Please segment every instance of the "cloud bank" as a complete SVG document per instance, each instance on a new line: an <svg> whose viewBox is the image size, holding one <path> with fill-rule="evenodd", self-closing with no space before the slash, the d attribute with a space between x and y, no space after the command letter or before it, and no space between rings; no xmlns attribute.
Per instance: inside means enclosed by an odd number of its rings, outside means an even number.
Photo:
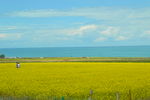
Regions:
<svg viewBox="0 0 150 100"><path fill-rule="evenodd" d="M46 9L33 10L19 11L11 12L4 15L8 17L13 18L30 19L32 22L32 19L46 19L45 23L41 21L38 22L40 23L35 26L28 26L29 23L27 23L23 26L0 26L0 39L13 39L11 40L15 39L9 37L18 37L18 39L22 38L22 34L25 36L23 38L30 41L31 42L41 42L45 43L46 42L48 43L53 42L53 43L69 41L67 43L74 41L75 44L78 41L82 42L89 41L86 43L90 43L112 42L117 43L115 42L120 42L124 41L126 42L130 41L134 42L136 40L140 41L144 40L145 41L149 41L150 37L150 8L127 8L107 7L93 7L89 8L80 8L64 10ZM50 19L52 19L54 24L56 24L55 27L47 22ZM65 18L73 19L73 21L69 23L70 22L64 22L67 20ZM85 21L81 20L77 22L76 21L75 19L83 19L87 21ZM57 18L60 18L58 17L62 18L60 22L58 23ZM61 22L64 18L65 20L61 24ZM76 23L80 23L82 24L74 24ZM21 34L18 32L22 32L23 33ZM41 26L41 22L43 25ZM22 28L25 27L27 28Z"/></svg>

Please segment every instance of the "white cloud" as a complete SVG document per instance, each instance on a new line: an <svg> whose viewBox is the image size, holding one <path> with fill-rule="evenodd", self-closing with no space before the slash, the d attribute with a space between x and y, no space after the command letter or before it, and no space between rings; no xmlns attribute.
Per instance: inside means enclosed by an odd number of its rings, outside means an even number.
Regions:
<svg viewBox="0 0 150 100"><path fill-rule="evenodd" d="M97 26L93 24L94 25L91 25L81 26L79 30L82 31L91 30L92 28L92 30L97 28Z"/></svg>
<svg viewBox="0 0 150 100"><path fill-rule="evenodd" d="M114 27L110 26L108 27L107 28L107 29L103 31L100 32L100 34L107 36L114 36L118 34L119 32L119 28Z"/></svg>
<svg viewBox="0 0 150 100"><path fill-rule="evenodd" d="M131 33L126 33L126 29L125 31L122 27L122 29L119 27L109 26L105 26L103 30L102 31L100 30L99 34L100 32L100 38L98 38L94 41L98 41L96 42L101 41L108 39L117 40L119 41L126 40L127 40L131 37ZM102 37L104 38L101 38Z"/></svg>
<svg viewBox="0 0 150 100"><path fill-rule="evenodd" d="M127 19L143 18L147 18L150 17L150 8L140 8L136 9L130 8L108 7L91 7L87 8L80 8L65 10L46 9L33 10L19 11L14 12L6 14L10 16L23 17L54 17L59 16L57 17L62 16L80 16L96 19L102 19L109 20L107 19L124 21Z"/></svg>
<svg viewBox="0 0 150 100"><path fill-rule="evenodd" d="M140 36L143 38L150 38L150 30L146 30L148 31L144 31Z"/></svg>
<svg viewBox="0 0 150 100"><path fill-rule="evenodd" d="M0 34L0 39L6 38L7 36L7 34Z"/></svg>
<svg viewBox="0 0 150 100"><path fill-rule="evenodd" d="M99 26L93 24L91 25L87 25L81 26L77 29L73 29L67 30L65 34L69 35L70 36L81 36L89 32L96 30L98 27Z"/></svg>
<svg viewBox="0 0 150 100"><path fill-rule="evenodd" d="M81 37L91 34L99 34L98 38L99 37L105 37L108 39L110 38L116 40L125 40L133 38L149 37L149 31L145 32L145 30L149 29L150 23L150 7L148 8L138 8L134 9L134 8L105 7L91 7L87 8L79 8L64 10L46 9L34 10L18 11L6 14L9 16L20 17L29 17L27 18L34 17L38 17L42 18L47 17L55 17L70 16L80 16L84 18L89 18L93 20L90 24L82 26L78 26L74 24L74 28L70 27L65 28L63 29L51 30L46 33L45 31L45 34L55 34L55 33L62 36L63 35L71 37L71 36L74 37L78 36ZM83 21L79 22L82 23L82 22Z"/></svg>
<svg viewBox="0 0 150 100"><path fill-rule="evenodd" d="M77 39L84 40L84 38L87 38L91 40L91 38L93 42L96 42L107 41L111 39L112 40L116 40L120 41L129 39L130 34L129 36L123 29L119 28L121 27L108 26L96 24L89 24L81 26L74 28L58 29L42 29L41 31L41 29L33 31L34 34L35 32L34 39L35 41L42 40L49 40L50 38L54 40L73 40Z"/></svg>
<svg viewBox="0 0 150 100"><path fill-rule="evenodd" d="M71 38L67 37L58 37L55 39L60 40L73 40Z"/></svg>
<svg viewBox="0 0 150 100"><path fill-rule="evenodd" d="M149 35L150 37L150 29L149 31L145 31L144 33L145 35Z"/></svg>
<svg viewBox="0 0 150 100"><path fill-rule="evenodd" d="M116 40L120 40L118 41L122 40L126 40L130 38L128 37L123 36L120 36L116 37Z"/></svg>
<svg viewBox="0 0 150 100"><path fill-rule="evenodd" d="M97 38L93 41L95 42L99 42L107 40L107 38L105 37L101 37Z"/></svg>
<svg viewBox="0 0 150 100"><path fill-rule="evenodd" d="M0 30L13 30L18 28L15 26L0 26Z"/></svg>
<svg viewBox="0 0 150 100"><path fill-rule="evenodd" d="M3 40L17 40L21 38L21 34L15 33L10 34L6 33L0 33L0 39Z"/></svg>
<svg viewBox="0 0 150 100"><path fill-rule="evenodd" d="M14 34L12 35L16 37L15 38L19 39L23 36L20 34Z"/></svg>
<svg viewBox="0 0 150 100"><path fill-rule="evenodd" d="M48 9L41 9L39 10L32 10L22 11L18 11L7 14L7 15L11 16L26 17L49 17L64 16L75 16L77 15L73 12L71 11L73 10L70 10L66 11L68 10L64 11L60 10Z"/></svg>

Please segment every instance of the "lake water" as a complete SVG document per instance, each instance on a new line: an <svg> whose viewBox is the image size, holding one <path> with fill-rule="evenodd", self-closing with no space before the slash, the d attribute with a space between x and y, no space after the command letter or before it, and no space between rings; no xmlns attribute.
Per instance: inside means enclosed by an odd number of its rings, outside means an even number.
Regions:
<svg viewBox="0 0 150 100"><path fill-rule="evenodd" d="M0 54L5 54L7 58L8 57L150 57L150 46L117 46L119 47L115 46L117 47L59 47L41 48L6 48L0 49Z"/></svg>

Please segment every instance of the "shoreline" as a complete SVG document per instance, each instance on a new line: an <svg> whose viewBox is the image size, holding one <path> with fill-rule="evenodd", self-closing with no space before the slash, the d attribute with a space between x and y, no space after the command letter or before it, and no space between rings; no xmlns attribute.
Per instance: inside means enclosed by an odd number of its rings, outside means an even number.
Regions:
<svg viewBox="0 0 150 100"><path fill-rule="evenodd" d="M25 58L21 57L23 58L0 58L0 63L10 63L21 62L25 63L36 62L106 62L110 63L115 62L128 62L126 63L130 62L134 62L138 63L137 62L141 63L145 62L143 63L150 63L150 57L37 57L33 58L27 57L29 58Z"/></svg>

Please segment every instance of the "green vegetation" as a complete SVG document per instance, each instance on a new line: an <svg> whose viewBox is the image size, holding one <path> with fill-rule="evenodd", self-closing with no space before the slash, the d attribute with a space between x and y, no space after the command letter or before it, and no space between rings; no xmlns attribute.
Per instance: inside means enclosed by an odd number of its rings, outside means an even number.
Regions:
<svg viewBox="0 0 150 100"><path fill-rule="evenodd" d="M145 58L147 57L46 57L44 58L10 58L0 59L0 63L4 63L5 61L5 63L10 62L150 62L150 57Z"/></svg>
<svg viewBox="0 0 150 100"><path fill-rule="evenodd" d="M120 100L130 100L130 96L134 100L147 100L144 98L149 98L150 94L150 63L93 63L87 62L89 63L63 62L54 62L50 63L21 63L21 68L19 69L16 68L15 63L0 63L0 96L20 98L28 96L32 98L36 98L36 100L47 100L48 97L54 99L49 100L56 100L55 97L61 98L62 96L65 98L77 98L75 99L67 99L70 100L88 100L90 90L93 90L93 100L116 100L116 93L119 93ZM130 95L129 89L132 93ZM22 99L25 100L27 99Z"/></svg>
<svg viewBox="0 0 150 100"><path fill-rule="evenodd" d="M0 58L5 58L5 55L4 54L0 54Z"/></svg>

